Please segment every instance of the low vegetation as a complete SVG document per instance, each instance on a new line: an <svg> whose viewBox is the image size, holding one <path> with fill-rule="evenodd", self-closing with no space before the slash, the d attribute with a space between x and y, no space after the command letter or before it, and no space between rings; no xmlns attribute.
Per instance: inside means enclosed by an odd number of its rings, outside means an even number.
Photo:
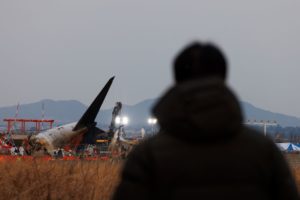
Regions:
<svg viewBox="0 0 300 200"><path fill-rule="evenodd" d="M300 191L300 166L299 166L292 168L294 173L295 179L298 189L299 193Z"/></svg>
<svg viewBox="0 0 300 200"><path fill-rule="evenodd" d="M121 162L115 161L66 161L61 160L47 161L39 159L33 159L35 160L21 161L16 161L0 162L0 183L1 187L0 192L0 199L16 199L29 200L37 199L41 200L46 199L53 199L74 200L89 199L106 200L110 198L119 180L119 173L121 166Z"/></svg>
<svg viewBox="0 0 300 200"><path fill-rule="evenodd" d="M287 154L286 158L287 158L288 163L289 163L295 179L298 189L299 193L300 191L300 154Z"/></svg>
<svg viewBox="0 0 300 200"><path fill-rule="evenodd" d="M122 164L122 162L114 160L100 161L74 160L75 161L57 160L31 159L33 160L17 161L19 160L1 161L0 164L0 187L0 199L13 199L32 200L37 199L41 200L52 199L74 200L89 199L106 200L110 199L115 188L119 181L119 176ZM297 183L300 192L300 154L291 154L286 157L289 162Z"/></svg>

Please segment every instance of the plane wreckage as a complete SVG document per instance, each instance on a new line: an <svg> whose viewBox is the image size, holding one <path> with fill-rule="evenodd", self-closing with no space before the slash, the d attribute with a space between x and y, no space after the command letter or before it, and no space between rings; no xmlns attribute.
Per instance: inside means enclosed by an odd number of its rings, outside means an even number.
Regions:
<svg viewBox="0 0 300 200"><path fill-rule="evenodd" d="M96 127L97 122L96 124L95 120L107 94L114 79L114 77L111 77L101 91L82 116L78 122L75 122L61 126L56 127L39 133L30 137L28 142L31 147L31 152L42 150L46 151L53 156L54 151L67 145L69 145L74 148L82 144L95 144L97 139L104 139L109 140L113 137L113 133L110 131L106 132Z"/></svg>
<svg viewBox="0 0 300 200"><path fill-rule="evenodd" d="M112 76L109 80L82 116L78 122L75 122L61 126L56 127L34 135L29 138L29 144L31 147L31 152L43 150L52 155L54 154L54 151L67 145L74 149L80 146L90 144L96 144L97 141L104 141L111 144L111 149L116 149L119 145L123 143L132 145L133 143L123 138L123 131L122 126L116 128L115 123L115 119L119 114L121 110L122 106L121 102L117 102L113 110L112 117L112 121L108 131L104 131L96 127L97 122L96 124L95 120L107 94L114 79Z"/></svg>

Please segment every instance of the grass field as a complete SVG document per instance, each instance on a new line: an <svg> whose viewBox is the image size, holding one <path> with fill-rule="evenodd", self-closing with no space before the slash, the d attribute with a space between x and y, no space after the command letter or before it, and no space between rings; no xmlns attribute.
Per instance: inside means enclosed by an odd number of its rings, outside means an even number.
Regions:
<svg viewBox="0 0 300 200"><path fill-rule="evenodd" d="M287 160L290 165L292 171L294 175L295 179L298 189L299 193L300 191L300 154L287 154L286 156Z"/></svg>
<svg viewBox="0 0 300 200"><path fill-rule="evenodd" d="M0 165L0 199L8 200L9 199L23 200L36 199L42 200L51 199L73 200L92 199L105 200L110 199L112 193L119 180L119 173L121 166L121 162L113 161L61 161L63 160L48 161L37 159L38 160L24 161L17 161L1 162Z"/></svg>
<svg viewBox="0 0 300 200"><path fill-rule="evenodd" d="M119 181L119 176L121 168L122 162L110 160L106 161L90 161L80 160L72 161L54 160L48 161L40 159L32 159L34 160L23 161L13 160L15 161L0 162L0 199L32 200L36 199L43 200L53 199L72 200L86 199L109 200L115 188ZM295 154L286 156L289 162L297 183L298 188L300 189L300 154Z"/></svg>

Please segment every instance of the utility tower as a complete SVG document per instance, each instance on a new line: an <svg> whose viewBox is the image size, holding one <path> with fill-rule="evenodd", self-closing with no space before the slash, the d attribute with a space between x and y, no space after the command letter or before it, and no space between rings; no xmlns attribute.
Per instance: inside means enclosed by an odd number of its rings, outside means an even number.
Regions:
<svg viewBox="0 0 300 200"><path fill-rule="evenodd" d="M243 124L252 125L262 125L264 128L264 133L265 137L267 133L267 126L278 126L278 123L276 121L264 120L259 121L255 120L251 121L252 120L247 120L247 122Z"/></svg>

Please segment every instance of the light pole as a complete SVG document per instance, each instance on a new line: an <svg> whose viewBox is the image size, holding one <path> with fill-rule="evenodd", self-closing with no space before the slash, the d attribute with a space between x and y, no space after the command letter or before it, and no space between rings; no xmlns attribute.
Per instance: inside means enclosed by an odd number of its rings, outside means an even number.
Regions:
<svg viewBox="0 0 300 200"><path fill-rule="evenodd" d="M266 137L267 130L267 126L276 126L279 124L275 121L273 121L273 122L269 120L263 120L259 121L253 120L254 121L248 120L247 121L245 124L250 125L263 125L264 129L264 134Z"/></svg>
<svg viewBox="0 0 300 200"><path fill-rule="evenodd" d="M125 133L124 132L123 128L124 126L129 124L129 118L126 116L117 116L115 119L115 123L119 126L118 129L119 130L118 133L118 141L120 138L121 134Z"/></svg>
<svg viewBox="0 0 300 200"><path fill-rule="evenodd" d="M149 118L148 121L148 123L151 127L152 134L154 134L154 127L157 123L157 119L155 118Z"/></svg>
<svg viewBox="0 0 300 200"><path fill-rule="evenodd" d="M123 117L117 116L115 119L115 123L118 125L124 125L122 126L127 125L129 124L129 118L126 116L121 116Z"/></svg>

